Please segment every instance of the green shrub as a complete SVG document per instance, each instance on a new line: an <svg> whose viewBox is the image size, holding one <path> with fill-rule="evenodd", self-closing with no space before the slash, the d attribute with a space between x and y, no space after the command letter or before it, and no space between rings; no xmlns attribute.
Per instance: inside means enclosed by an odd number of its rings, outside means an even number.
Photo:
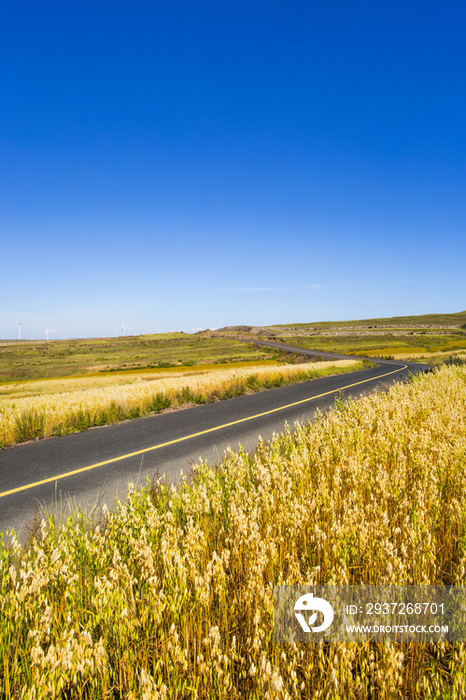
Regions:
<svg viewBox="0 0 466 700"><path fill-rule="evenodd" d="M179 405L190 403L203 404L208 403L209 399L205 394L197 393L187 386L184 386L176 395L177 400Z"/></svg>
<svg viewBox="0 0 466 700"><path fill-rule="evenodd" d="M214 397L220 400L226 400L235 397L244 395L246 388L245 384L239 384L239 383L230 386L223 390L219 390L211 394L212 400Z"/></svg>
<svg viewBox="0 0 466 700"><path fill-rule="evenodd" d="M44 432L46 416L45 417L45 412L28 409L16 416L14 420L14 436L15 442L23 442L32 439L42 437Z"/></svg>
<svg viewBox="0 0 466 700"><path fill-rule="evenodd" d="M92 426L96 424L96 416L91 417L90 410L80 409L70 417L69 426L79 431L85 430Z"/></svg>
<svg viewBox="0 0 466 700"><path fill-rule="evenodd" d="M254 390L252 391L257 391L261 389L261 384L256 374L252 374L254 375L251 375L247 378L246 383L248 388Z"/></svg>
<svg viewBox="0 0 466 700"><path fill-rule="evenodd" d="M150 399L146 406L148 411L152 411L159 412L171 406L172 402L171 397L159 392Z"/></svg>

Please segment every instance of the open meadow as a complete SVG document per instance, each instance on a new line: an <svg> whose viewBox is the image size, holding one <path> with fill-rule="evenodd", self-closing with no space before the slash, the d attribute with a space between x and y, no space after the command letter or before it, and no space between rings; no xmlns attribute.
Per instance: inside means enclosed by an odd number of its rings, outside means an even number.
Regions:
<svg viewBox="0 0 466 700"><path fill-rule="evenodd" d="M0 659L0 696L7 698L127 698L133 700L164 698L287 699L374 699L461 698L466 696L466 644L326 643L273 645L273 585L278 584L354 584L466 585L466 368L451 366L342 405L313 423L275 437L271 443L260 442L254 454L231 452L217 469L199 464L192 479L175 486L155 480L139 493L132 490L115 511L88 516L78 513L63 523L38 519L25 548L17 541L0 549Z"/></svg>

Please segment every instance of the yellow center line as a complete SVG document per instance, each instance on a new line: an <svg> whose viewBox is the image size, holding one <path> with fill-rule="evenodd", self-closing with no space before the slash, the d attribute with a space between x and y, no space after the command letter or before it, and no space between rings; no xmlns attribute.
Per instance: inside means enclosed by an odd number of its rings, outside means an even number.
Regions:
<svg viewBox="0 0 466 700"><path fill-rule="evenodd" d="M189 435L156 445L84 467L32 483L0 493L0 498L45 484L94 469L98 467L113 463L151 451L184 441L238 424L293 407L331 394L346 389L365 383L379 379L401 371L407 368L407 364L394 370L379 376L363 380L295 402L257 414L208 429Z"/></svg>

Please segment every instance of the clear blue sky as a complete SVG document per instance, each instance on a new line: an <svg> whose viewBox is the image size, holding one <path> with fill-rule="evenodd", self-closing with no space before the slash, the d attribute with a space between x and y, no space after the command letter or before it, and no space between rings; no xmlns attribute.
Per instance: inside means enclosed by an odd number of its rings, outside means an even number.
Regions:
<svg viewBox="0 0 466 700"><path fill-rule="evenodd" d="M0 14L0 337L16 337L18 320L24 337L45 338L45 329L58 331L53 338L119 334L123 321L128 334L241 324L259 325L466 310L466 84L466 5L460 1L309 1L164 2L17 0L3 5Z"/></svg>

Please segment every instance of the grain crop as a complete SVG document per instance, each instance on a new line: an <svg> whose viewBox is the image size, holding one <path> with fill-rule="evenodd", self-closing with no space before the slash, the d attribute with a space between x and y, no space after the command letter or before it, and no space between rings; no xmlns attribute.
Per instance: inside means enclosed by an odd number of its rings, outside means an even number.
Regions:
<svg viewBox="0 0 466 700"><path fill-rule="evenodd" d="M271 442L260 441L254 454L229 452L218 469L199 463L192 479L175 486L155 480L139 493L132 488L113 513L104 508L98 524L81 513L61 524L42 520L27 547L14 537L11 545L0 548L0 660L0 696L7 698L124 698L132 700L175 698L270 700L464 698L466 694L466 645L458 644L335 643L273 645L273 584L466 584L466 367L451 366L357 401L339 402L336 409L313 423L275 436Z"/></svg>

